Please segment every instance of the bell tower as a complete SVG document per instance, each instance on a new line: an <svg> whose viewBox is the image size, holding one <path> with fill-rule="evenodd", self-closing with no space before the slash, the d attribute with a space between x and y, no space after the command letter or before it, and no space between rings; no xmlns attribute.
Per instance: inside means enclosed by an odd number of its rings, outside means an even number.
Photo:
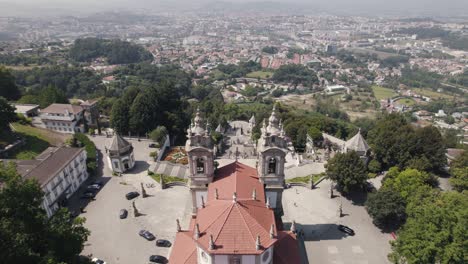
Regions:
<svg viewBox="0 0 468 264"><path fill-rule="evenodd" d="M288 145L289 141L285 135L282 124L276 113L276 106L274 106L272 113L268 120L268 126L265 119L264 120L260 138L257 143L258 156L259 158L258 173L260 181L264 184L265 188L266 199L270 201L270 205L278 216L283 215L282 200L282 193L284 189L284 171L285 157L288 150Z"/></svg>
<svg viewBox="0 0 468 264"><path fill-rule="evenodd" d="M214 161L213 142L210 133L210 129L208 124L204 128L204 122L200 114L199 108L197 110L196 115L192 123L187 131L187 139L185 148L188 156L189 172L189 186L192 197L192 215L196 214L197 208L202 207L203 201L207 201L207 194L208 184L213 181L214 173Z"/></svg>

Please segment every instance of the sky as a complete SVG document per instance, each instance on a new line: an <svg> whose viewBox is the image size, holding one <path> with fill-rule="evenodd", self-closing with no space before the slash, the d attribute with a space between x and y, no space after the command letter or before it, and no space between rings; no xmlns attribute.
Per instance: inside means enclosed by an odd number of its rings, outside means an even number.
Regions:
<svg viewBox="0 0 468 264"><path fill-rule="evenodd" d="M210 7L212 2L222 2L248 9L249 6L255 5L256 10L261 10L263 4L272 8L291 8L301 6L307 7L305 10L310 13L323 11L332 13L345 14L355 14L384 15L384 14L421 16L428 15L439 16L462 15L468 15L468 0L78 0L0 0L0 16L13 15L16 13L26 13L31 12L37 15L50 13L65 14L63 15L86 13L93 13L97 11L102 11L125 10L132 11L136 9L149 9L157 11L174 11L191 8L206 10Z"/></svg>

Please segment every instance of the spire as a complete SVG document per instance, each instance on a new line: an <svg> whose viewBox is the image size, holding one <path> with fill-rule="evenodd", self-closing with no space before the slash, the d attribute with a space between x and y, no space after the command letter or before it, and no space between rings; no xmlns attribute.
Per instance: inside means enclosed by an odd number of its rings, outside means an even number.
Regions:
<svg viewBox="0 0 468 264"><path fill-rule="evenodd" d="M267 197L266 206L268 208L270 208L270 199L271 198Z"/></svg>
<svg viewBox="0 0 468 264"><path fill-rule="evenodd" d="M195 230L194 235L195 239L198 239L200 236L200 232L199 225L198 222L195 226Z"/></svg>
<svg viewBox="0 0 468 264"><path fill-rule="evenodd" d="M233 194L233 203L237 203L237 194L235 191Z"/></svg>
<svg viewBox="0 0 468 264"><path fill-rule="evenodd" d="M256 250L260 250L261 246L260 237L261 236L257 235L256 242Z"/></svg>
<svg viewBox="0 0 468 264"><path fill-rule="evenodd" d="M256 190L254 187L252 195L252 199L255 200L257 199L257 195Z"/></svg>
<svg viewBox="0 0 468 264"><path fill-rule="evenodd" d="M296 225L294 220L293 220L291 225L290 230L292 233L296 233Z"/></svg>
<svg viewBox="0 0 468 264"><path fill-rule="evenodd" d="M177 232L180 232L181 230L180 222L179 219L176 219L177 227Z"/></svg>
<svg viewBox="0 0 468 264"><path fill-rule="evenodd" d="M275 234L274 233L274 224L272 224L270 230L270 238L273 239Z"/></svg>
<svg viewBox="0 0 468 264"><path fill-rule="evenodd" d="M218 190L219 189L215 188L215 199L218 200L219 198Z"/></svg>
<svg viewBox="0 0 468 264"><path fill-rule="evenodd" d="M205 208L205 203L204 198L205 197L201 196L201 204L202 208Z"/></svg>
<svg viewBox="0 0 468 264"><path fill-rule="evenodd" d="M210 235L209 245L209 249L212 250L214 250L215 246L214 242L213 235Z"/></svg>

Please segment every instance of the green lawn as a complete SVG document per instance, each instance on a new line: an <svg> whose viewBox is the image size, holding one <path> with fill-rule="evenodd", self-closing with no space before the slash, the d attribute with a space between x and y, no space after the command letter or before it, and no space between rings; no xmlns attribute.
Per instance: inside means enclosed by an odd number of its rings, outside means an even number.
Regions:
<svg viewBox="0 0 468 264"><path fill-rule="evenodd" d="M372 89L377 100L385 99L395 97L393 96L397 95L395 91L393 89L387 88L380 86L374 85L373 84Z"/></svg>
<svg viewBox="0 0 468 264"><path fill-rule="evenodd" d="M310 180L310 177L312 176L313 182L316 183L320 178L324 176L323 174L315 174L317 175L310 175L302 177L298 177L286 180L287 183L303 183L308 184Z"/></svg>
<svg viewBox="0 0 468 264"><path fill-rule="evenodd" d="M269 71L257 71L246 74L246 77L253 78L267 79L272 77L273 76L273 72Z"/></svg>
<svg viewBox="0 0 468 264"><path fill-rule="evenodd" d="M410 98L403 98L396 101L396 102L400 104L405 104L407 106L412 106L416 104L416 101Z"/></svg>
<svg viewBox="0 0 468 264"><path fill-rule="evenodd" d="M429 89L416 88L412 88L413 91L418 94L429 97L434 100L441 99L450 99L448 100L454 99L454 96L446 94L433 91Z"/></svg>
<svg viewBox="0 0 468 264"><path fill-rule="evenodd" d="M187 183L188 181L188 179L184 179L182 178L176 177L165 175L164 176L163 175L165 184L166 183L175 182L183 182ZM152 175L148 175L152 178L157 182L160 183L160 174L150 174Z"/></svg>
<svg viewBox="0 0 468 264"><path fill-rule="evenodd" d="M11 154L12 158L25 160L26 159L33 159L42 152L48 147L52 145L56 146L64 142L65 135L58 135L54 132L26 125L22 125L18 123L14 123L13 126L16 132L20 136L25 139L25 144L15 150Z"/></svg>

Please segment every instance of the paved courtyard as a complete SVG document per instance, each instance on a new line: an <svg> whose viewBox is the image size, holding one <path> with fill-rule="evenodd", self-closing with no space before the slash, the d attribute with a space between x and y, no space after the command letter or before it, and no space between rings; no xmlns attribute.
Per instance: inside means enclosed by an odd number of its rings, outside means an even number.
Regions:
<svg viewBox="0 0 468 264"><path fill-rule="evenodd" d="M285 190L283 197L283 204L284 210L283 223L288 224L294 219L297 224L297 228L304 231L305 239L305 246L310 263L331 264L362 264L389 263L387 259L387 255L390 251L389 241L391 240L391 235L383 233L374 226L370 217L363 206L359 205L360 201L355 204L351 201L339 196L339 193L335 191L335 197L330 199L328 193L330 182L324 179L315 190L311 190L301 187L296 187ZM355 236L348 236L337 229L338 224L343 224L352 228L355 232ZM342 202L344 218L338 217L338 210L340 202Z"/></svg>
<svg viewBox="0 0 468 264"><path fill-rule="evenodd" d="M149 255L158 254L168 257L170 253L170 248L164 248L156 247L154 241L150 242L139 236L138 232L142 229L150 230L157 238L167 239L173 243L176 231L176 219L180 219L183 229L188 226L190 207L190 198L188 189L184 187L175 187L161 190L157 183L147 176L147 169L152 162L149 157L149 152L155 150L148 147L149 141L143 141L129 140L135 148L134 154L137 166L121 177L113 177L104 159L103 175L102 179L106 184L97 195L96 200L91 202L86 206L85 211L81 216L86 218L85 226L91 231L90 235L83 251L83 255L92 255L113 264L118 263L126 264L131 263L148 263ZM153 188L145 188L150 197L144 199L140 197L134 199L137 208L143 215L135 218L133 214L132 203L125 198L125 194L131 191L137 191L141 193L141 182L155 185ZM98 148L104 153L105 142L110 139L101 136L92 138ZM119 209L127 209L129 214L127 219L119 219Z"/></svg>

